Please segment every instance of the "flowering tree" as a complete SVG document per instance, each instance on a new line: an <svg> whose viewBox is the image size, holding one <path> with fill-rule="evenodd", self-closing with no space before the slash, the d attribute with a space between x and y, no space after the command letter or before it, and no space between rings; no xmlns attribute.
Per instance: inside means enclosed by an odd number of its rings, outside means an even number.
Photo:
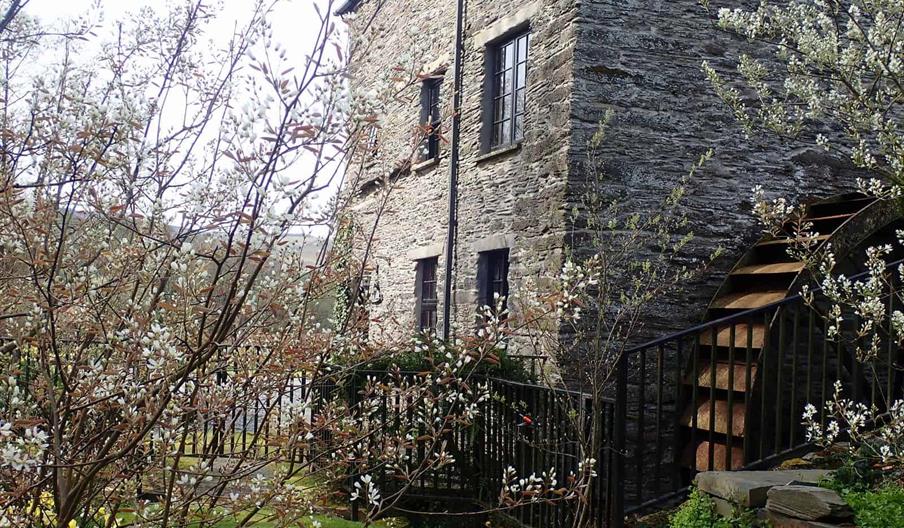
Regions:
<svg viewBox="0 0 904 528"><path fill-rule="evenodd" d="M570 522L576 527L592 525L605 512L595 511L593 496L602 484L597 477L601 455L608 456L612 438L606 422L615 392L619 367L630 364L635 367L639 358L626 355L643 335L644 325L659 307L658 299L679 290L701 274L721 253L721 248L700 259L688 255L694 237L688 226L684 205L687 184L711 157L713 152L706 151L691 166L687 174L662 199L657 214L643 215L627 210L606 191L609 178L600 155L611 113L607 115L588 142L588 156L583 164L582 185L570 219L573 227L568 244L575 250L567 255L559 275L550 279L551 288L537 292L532 299L522 291L515 300L525 318L520 327L507 329L530 337L524 340L535 344L537 355L549 356L551 365L543 373L543 382L554 387L564 379L587 399L557 398L556 404L566 410L571 437L579 445L586 484L575 491L578 495ZM613 461L627 454L615 453ZM640 390L636 383L632 390Z"/></svg>
<svg viewBox="0 0 904 528"><path fill-rule="evenodd" d="M904 13L904 4L899 0L793 0L780 4L762 2L756 10L722 8L718 10L718 26L769 47L775 52L776 61L769 63L741 54L737 68L746 88L755 95L756 104L748 104L739 88L728 82L707 62L702 67L717 93L733 111L739 121L750 134L757 128L797 140L812 141L827 150L849 159L858 167L871 171L896 184L904 184L904 145L897 125L904 94L904 38L900 30Z"/></svg>

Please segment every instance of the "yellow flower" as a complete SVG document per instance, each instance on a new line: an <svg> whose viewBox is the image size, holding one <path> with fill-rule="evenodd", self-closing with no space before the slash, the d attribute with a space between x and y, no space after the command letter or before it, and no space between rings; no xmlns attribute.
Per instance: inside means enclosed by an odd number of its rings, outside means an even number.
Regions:
<svg viewBox="0 0 904 528"><path fill-rule="evenodd" d="M68 528L78 528L77 522L73 519L74 520L70 520L68 524Z"/></svg>

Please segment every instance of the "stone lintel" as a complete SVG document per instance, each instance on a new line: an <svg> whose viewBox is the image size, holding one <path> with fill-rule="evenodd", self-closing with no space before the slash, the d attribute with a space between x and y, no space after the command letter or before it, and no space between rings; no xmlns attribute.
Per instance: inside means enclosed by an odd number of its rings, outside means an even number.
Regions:
<svg viewBox="0 0 904 528"><path fill-rule="evenodd" d="M409 250L407 256L409 261L415 261L435 257L440 257L443 253L443 244L438 243L416 248Z"/></svg>
<svg viewBox="0 0 904 528"><path fill-rule="evenodd" d="M510 235L491 235L491 236L481 239L472 243L472 249L478 253L510 248L512 248L514 244L514 236Z"/></svg>
<svg viewBox="0 0 904 528"><path fill-rule="evenodd" d="M478 47L483 47L521 27L529 23L532 18L541 10L541 4L538 0L521 7L509 15L498 20L474 35L474 41Z"/></svg>

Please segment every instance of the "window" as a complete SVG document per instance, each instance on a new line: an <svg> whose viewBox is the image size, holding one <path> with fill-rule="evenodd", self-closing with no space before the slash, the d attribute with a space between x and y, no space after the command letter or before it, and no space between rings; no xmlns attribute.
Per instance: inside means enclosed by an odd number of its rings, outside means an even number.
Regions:
<svg viewBox="0 0 904 528"><path fill-rule="evenodd" d="M523 33L511 39L503 42L493 50L492 65L492 105L493 113L491 147L498 147L518 142L523 138L525 98L528 52L530 38L529 33Z"/></svg>
<svg viewBox="0 0 904 528"><path fill-rule="evenodd" d="M502 299L501 310L507 309L507 300L509 293L508 277L509 265L509 249L501 249L487 252L480 253L478 265L478 284L479 302L481 306L489 306L495 310L496 308L497 296Z"/></svg>
<svg viewBox="0 0 904 528"><path fill-rule="evenodd" d="M424 332L435 332L437 325L437 308L438 304L437 287L437 270L438 258L434 257L417 261L416 286L418 329Z"/></svg>
<svg viewBox="0 0 904 528"><path fill-rule="evenodd" d="M442 79L430 79L423 82L421 101L421 118L420 123L425 136L422 145L420 155L420 159L424 161L438 158L439 154L439 150L441 127L441 122L440 91Z"/></svg>

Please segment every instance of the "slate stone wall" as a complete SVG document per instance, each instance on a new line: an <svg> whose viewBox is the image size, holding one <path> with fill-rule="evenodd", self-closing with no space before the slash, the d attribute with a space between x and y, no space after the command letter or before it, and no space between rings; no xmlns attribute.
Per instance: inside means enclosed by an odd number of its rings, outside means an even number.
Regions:
<svg viewBox="0 0 904 528"><path fill-rule="evenodd" d="M572 0L469 0L467 9L460 156L457 242L455 255L454 318L459 334L471 333L477 304L478 251L508 247L510 252L509 286L514 295L526 281L542 283L560 268L565 228L565 192L569 162L570 110L576 5ZM449 144L443 144L438 164L408 171L388 180L392 188L375 232L373 260L379 268L379 282L385 301L371 312L385 321L393 318L404 328L414 328L415 258L439 255L440 293L444 288L442 275L448 210ZM455 3L414 0L386 0L374 16L375 2L363 2L352 23L353 46L367 33L368 24L386 29L356 61L351 84L353 92L359 96L385 79L394 62L410 50L415 39L426 39L428 51L416 60L432 69L438 63L450 67L442 86L443 116L450 116L452 101L452 59L454 55ZM530 13L531 42L524 141L517 148L488 154L481 141L487 108L484 100L489 36L510 34L509 20L525 9ZM380 152L411 152L407 142L420 116L417 89L411 88L404 99L388 107L380 136ZM366 184L353 203L360 235L367 235L383 200L381 193ZM397 160L386 158L363 171L357 184L377 176ZM410 37L407 27L416 26L419 34ZM512 311L518 312L518 301L512 300Z"/></svg>
<svg viewBox="0 0 904 528"><path fill-rule="evenodd" d="M713 16L719 7L755 6L757 2L732 0L714 1L710 14L694 0L584 0L580 2L572 102L569 201L580 195L587 171L588 142L606 111L611 109L613 117L597 155L607 179L601 191L607 200L617 200L626 213L656 214L664 198L702 153L712 147L716 156L690 183L686 203L691 230L697 236L688 248L684 263L706 258L716 247L723 246L726 252L700 280L680 292L656 300L656 314L648 319L637 341L658 337L699 323L710 300L732 265L762 234L752 214L751 188L758 183L771 193L799 200L850 190L854 179L846 164L799 144L786 143L770 137L746 137L729 110L714 94L700 67L706 59L728 78L737 78L736 61L742 52L770 61L772 54L713 27ZM650 254L642 248L639 259Z"/></svg>

